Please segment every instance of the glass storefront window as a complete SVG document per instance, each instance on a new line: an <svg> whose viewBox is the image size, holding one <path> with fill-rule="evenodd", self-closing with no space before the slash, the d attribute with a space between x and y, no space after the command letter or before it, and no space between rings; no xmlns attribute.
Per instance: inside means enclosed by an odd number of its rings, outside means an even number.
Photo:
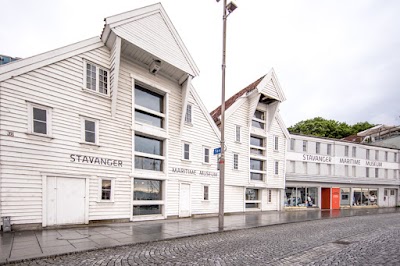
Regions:
<svg viewBox="0 0 400 266"><path fill-rule="evenodd" d="M361 206L362 202L362 192L361 188L353 188L353 201L352 205L355 206Z"/></svg>
<svg viewBox="0 0 400 266"><path fill-rule="evenodd" d="M369 205L377 205L378 199L378 190L376 189L369 189Z"/></svg>
<svg viewBox="0 0 400 266"><path fill-rule="evenodd" d="M317 207L318 205L318 188L314 187L312 187L307 189L307 199L308 207Z"/></svg>
<svg viewBox="0 0 400 266"><path fill-rule="evenodd" d="M288 187L285 189L284 202L285 207L317 207L318 205L318 188L316 187Z"/></svg>
<svg viewBox="0 0 400 266"><path fill-rule="evenodd" d="M343 206L350 206L350 188L342 188L340 189L341 193L341 198L340 205Z"/></svg>
<svg viewBox="0 0 400 266"><path fill-rule="evenodd" d="M258 189L247 188L246 191L246 200L258 200Z"/></svg>
<svg viewBox="0 0 400 266"><path fill-rule="evenodd" d="M140 205L136 206L133 206L133 214L134 216L143 215L148 215L161 214L161 205Z"/></svg>
<svg viewBox="0 0 400 266"><path fill-rule="evenodd" d="M162 195L161 182L163 181L155 180L135 179L134 182L134 192L133 199L136 200L162 200Z"/></svg>

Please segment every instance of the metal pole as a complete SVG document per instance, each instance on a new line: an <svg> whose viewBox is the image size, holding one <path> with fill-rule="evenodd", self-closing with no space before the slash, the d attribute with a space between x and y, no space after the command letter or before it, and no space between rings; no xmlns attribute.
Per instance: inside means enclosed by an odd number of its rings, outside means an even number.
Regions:
<svg viewBox="0 0 400 266"><path fill-rule="evenodd" d="M227 4L227 0L224 0L223 5L223 42L222 65L222 92L221 115L221 149L220 168L220 172L219 195L219 231L222 231L224 227L224 190L225 168L225 79L226 57L226 40L227 12L226 8Z"/></svg>

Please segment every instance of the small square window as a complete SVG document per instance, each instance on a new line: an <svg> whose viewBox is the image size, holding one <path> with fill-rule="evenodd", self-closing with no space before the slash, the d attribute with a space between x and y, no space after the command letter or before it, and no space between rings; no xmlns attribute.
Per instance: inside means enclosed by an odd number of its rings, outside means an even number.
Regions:
<svg viewBox="0 0 400 266"><path fill-rule="evenodd" d="M204 186L203 187L203 200L208 201L209 199L209 187L210 186L206 185Z"/></svg>
<svg viewBox="0 0 400 266"><path fill-rule="evenodd" d="M190 104L188 104L186 110L185 119L185 123L192 124L192 105Z"/></svg>
<svg viewBox="0 0 400 266"><path fill-rule="evenodd" d="M184 143L183 146L183 159L186 160L190 160L190 144L186 143Z"/></svg>

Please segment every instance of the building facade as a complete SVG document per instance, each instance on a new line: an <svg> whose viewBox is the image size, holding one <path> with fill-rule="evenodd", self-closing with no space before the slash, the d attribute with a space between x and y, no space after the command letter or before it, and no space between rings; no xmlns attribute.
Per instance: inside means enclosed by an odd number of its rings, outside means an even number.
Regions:
<svg viewBox="0 0 400 266"><path fill-rule="evenodd" d="M100 220L133 221L148 219L164 219L168 217L184 217L200 214L218 213L218 181L217 161L210 150L219 146L219 132L192 85L190 81L198 75L198 69L161 5L157 4L107 18L100 38L96 37L46 53L5 65L0 68L0 123L1 127L0 142L0 217L9 216L14 227L21 225L39 227L87 223Z"/></svg>
<svg viewBox="0 0 400 266"><path fill-rule="evenodd" d="M285 203L286 208L310 208L332 209L362 207L392 207L397 206L399 199L398 189L400 184L399 169L399 150L354 143L346 141L297 135L292 134L288 144L286 176Z"/></svg>

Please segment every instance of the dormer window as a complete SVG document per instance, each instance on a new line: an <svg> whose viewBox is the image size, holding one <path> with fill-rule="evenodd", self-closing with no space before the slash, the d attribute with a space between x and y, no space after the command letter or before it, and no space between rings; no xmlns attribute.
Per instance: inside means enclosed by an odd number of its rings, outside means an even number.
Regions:
<svg viewBox="0 0 400 266"><path fill-rule="evenodd" d="M85 78L84 80L85 84L85 88L90 90L96 92L107 95L109 95L109 71L102 67L90 62L85 62Z"/></svg>
<svg viewBox="0 0 400 266"><path fill-rule="evenodd" d="M265 129L265 112L258 110L256 110L253 116L252 122L252 126L255 128Z"/></svg>

